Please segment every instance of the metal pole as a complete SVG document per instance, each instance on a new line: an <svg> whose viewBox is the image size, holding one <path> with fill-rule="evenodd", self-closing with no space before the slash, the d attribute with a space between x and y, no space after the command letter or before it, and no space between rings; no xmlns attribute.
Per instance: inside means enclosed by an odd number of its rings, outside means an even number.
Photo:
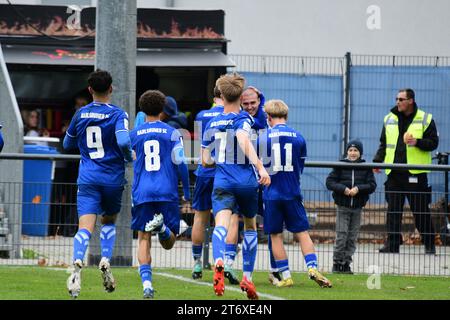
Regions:
<svg viewBox="0 0 450 320"><path fill-rule="evenodd" d="M347 52L345 55L346 67L345 72L345 76L344 99L344 116L343 123L344 121L343 137L341 149L341 154L344 154L345 148L349 141L350 127L350 88L351 66L351 53Z"/></svg>
<svg viewBox="0 0 450 320"><path fill-rule="evenodd" d="M211 265L209 262L209 254L210 242L210 238L212 230L210 223L210 221L211 213L208 217L206 224L205 233L205 238L203 248L203 269L211 270Z"/></svg>
<svg viewBox="0 0 450 320"><path fill-rule="evenodd" d="M95 44L96 56L95 68L109 71L113 78L113 90L112 103L124 109L130 115L130 127L133 127L135 112L136 70L136 57L137 9L136 0L98 0L96 16L96 40ZM130 204L131 195L130 188L126 187L122 198L122 209L118 216L116 223L117 230L116 243L111 265L131 266L133 261L132 250L132 232L130 228L131 217ZM91 240L88 264L98 264L101 258L99 240L99 224ZM127 168L127 180L132 182L132 170Z"/></svg>
<svg viewBox="0 0 450 320"><path fill-rule="evenodd" d="M0 185L0 200L4 198L4 208L6 216L9 220L10 232L6 242L3 236L0 245L0 251L10 251L9 256L13 258L21 258L21 250L20 246L22 231L22 201L23 179L23 161L2 161L0 163L0 181L9 183ZM23 124L16 98L12 85L9 74L0 44L0 95L1 99L0 116L2 134L5 141L3 152L23 153Z"/></svg>

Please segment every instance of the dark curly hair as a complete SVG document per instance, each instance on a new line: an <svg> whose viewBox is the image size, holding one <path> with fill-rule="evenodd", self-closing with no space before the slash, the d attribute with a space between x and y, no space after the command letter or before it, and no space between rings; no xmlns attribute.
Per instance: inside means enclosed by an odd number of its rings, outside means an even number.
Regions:
<svg viewBox="0 0 450 320"><path fill-rule="evenodd" d="M156 116L160 114L163 110L166 103L166 98L164 94L158 90L148 90L142 94L139 100L139 107L146 115L151 116Z"/></svg>

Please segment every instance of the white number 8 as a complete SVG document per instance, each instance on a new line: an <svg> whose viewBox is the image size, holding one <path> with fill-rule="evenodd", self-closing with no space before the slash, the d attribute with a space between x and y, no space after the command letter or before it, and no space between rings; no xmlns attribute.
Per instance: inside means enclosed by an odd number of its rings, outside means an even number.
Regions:
<svg viewBox="0 0 450 320"><path fill-rule="evenodd" d="M101 128L97 126L91 126L86 128L87 147L93 149L97 149L97 151L89 153L91 159L98 159L103 158L105 154L104 149L102 143L102 135Z"/></svg>
<svg viewBox="0 0 450 320"><path fill-rule="evenodd" d="M144 152L146 156L145 159L145 167L146 171L150 172L153 171L159 171L161 166L160 157L160 146L159 141L155 140L149 140L151 141L146 141L144 144Z"/></svg>

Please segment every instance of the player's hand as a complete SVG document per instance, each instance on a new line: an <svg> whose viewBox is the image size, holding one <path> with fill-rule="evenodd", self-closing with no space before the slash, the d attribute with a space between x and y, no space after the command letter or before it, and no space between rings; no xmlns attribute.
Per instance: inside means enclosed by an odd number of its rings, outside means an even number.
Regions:
<svg viewBox="0 0 450 320"><path fill-rule="evenodd" d="M136 153L133 149L132 151L132 157L133 161L136 161L137 157L136 158Z"/></svg>
<svg viewBox="0 0 450 320"><path fill-rule="evenodd" d="M264 167L263 167L259 170L258 174L259 172L260 180L259 178L258 183L263 185L265 186L269 186L271 182L270 176L269 175Z"/></svg>

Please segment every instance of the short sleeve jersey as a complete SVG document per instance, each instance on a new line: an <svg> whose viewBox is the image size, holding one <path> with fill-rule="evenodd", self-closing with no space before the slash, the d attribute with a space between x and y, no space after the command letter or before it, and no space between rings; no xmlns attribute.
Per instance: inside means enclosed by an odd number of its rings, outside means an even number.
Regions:
<svg viewBox="0 0 450 320"><path fill-rule="evenodd" d="M81 157L78 180L78 184L90 184L110 186L125 185L125 162L123 154L117 143L116 133L122 131L128 132L128 114L115 105L110 104L93 102L79 109L74 116L66 133L70 138L76 138Z"/></svg>
<svg viewBox="0 0 450 320"><path fill-rule="evenodd" d="M221 106L216 106L208 110L204 110L197 114L195 121L200 128L200 141L204 135L205 130L208 123L214 118L219 115L223 113L225 107ZM214 177L216 170L215 168L204 168L200 163L195 171L195 175L202 177Z"/></svg>
<svg viewBox="0 0 450 320"><path fill-rule="evenodd" d="M160 121L154 122L147 122L131 131L130 136L132 148L136 153L136 159L134 162L134 179L132 189L133 204L137 205L148 202L169 201L179 201L178 186L178 173L174 155L174 150L178 148L183 148L183 143L181 135L178 131L165 123Z"/></svg>
<svg viewBox="0 0 450 320"><path fill-rule="evenodd" d="M223 113L212 119L208 124L206 128L202 143L202 148L210 148L211 154L215 161L216 165L216 173L214 179L214 188L238 188L258 185L255 170L239 146L237 141L236 132L243 131L249 135L254 121L252 117L246 112L240 112L239 114L233 113Z"/></svg>
<svg viewBox="0 0 450 320"><path fill-rule="evenodd" d="M259 149L259 156L263 158L264 165L269 168L269 173L271 177L271 184L263 190L263 199L268 200L290 200L301 197L300 182L300 175L303 171L305 160L307 156L306 141L300 133L284 124L281 124L269 129L265 133L260 136L258 141Z"/></svg>

